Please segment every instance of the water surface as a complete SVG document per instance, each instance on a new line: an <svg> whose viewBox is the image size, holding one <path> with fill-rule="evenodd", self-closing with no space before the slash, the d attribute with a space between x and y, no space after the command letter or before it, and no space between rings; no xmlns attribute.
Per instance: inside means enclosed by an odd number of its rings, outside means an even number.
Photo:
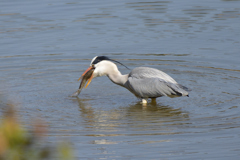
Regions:
<svg viewBox="0 0 240 160"><path fill-rule="evenodd" d="M49 128L47 142L54 142L66 137L73 146L76 159L238 159L240 155L240 134L239 111L240 89L239 85L240 75L239 59L240 45L240 1L234 0L189 1L185 0L180 2L175 0L169 1L99 1L45 1L34 2L26 0L22 1L2 1L0 11L0 57L1 93L17 105L22 120L28 126L33 118L39 117L45 120ZM167 97L158 98L156 105L150 104L146 107L142 106L137 99L129 91L114 84L106 77L97 78L92 81L88 88L83 90L78 98L68 97L80 86L77 80L89 65L92 58L98 55L104 55L120 61L132 69L139 66L146 66L159 69L167 73L180 83L192 89L189 97L176 98L172 99ZM123 75L130 72L122 66L118 66ZM3 113L5 109L1 107L0 112Z"/></svg>

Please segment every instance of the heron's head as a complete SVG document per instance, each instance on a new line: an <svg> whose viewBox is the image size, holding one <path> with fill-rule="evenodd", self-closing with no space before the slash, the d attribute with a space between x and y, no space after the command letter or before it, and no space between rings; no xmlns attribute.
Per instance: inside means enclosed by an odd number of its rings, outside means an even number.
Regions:
<svg viewBox="0 0 240 160"><path fill-rule="evenodd" d="M117 69L116 65L113 63L111 62L115 62L120 64L124 66L129 69L128 67L117 61L109 58L105 56L97 56L93 58L90 64L90 66L82 75L78 80L81 80L79 79L83 78L83 80L88 80L88 82L85 88L87 88L87 87L93 78L105 75L107 75L107 72L113 69Z"/></svg>

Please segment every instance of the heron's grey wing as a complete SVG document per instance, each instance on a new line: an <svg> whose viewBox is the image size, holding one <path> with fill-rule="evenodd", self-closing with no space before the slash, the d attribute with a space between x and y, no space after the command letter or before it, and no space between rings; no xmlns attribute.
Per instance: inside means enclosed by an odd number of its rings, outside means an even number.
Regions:
<svg viewBox="0 0 240 160"><path fill-rule="evenodd" d="M174 86L174 84L168 83L158 78L151 78L139 79L131 77L129 77L128 80L125 85L126 88L138 97L143 97L141 98L148 97L153 97L151 98L165 96L176 95L181 96L181 94L179 92L175 91L173 87L171 87L171 85Z"/></svg>
<svg viewBox="0 0 240 160"><path fill-rule="evenodd" d="M188 89L187 88L179 84L171 77L167 74L159 70L153 68L143 67L138 67L134 69L133 69L129 75L128 80L125 85L126 89L127 88L134 94L138 97L154 97L169 96L173 95L180 96L188 96L188 92L184 89Z"/></svg>
<svg viewBox="0 0 240 160"><path fill-rule="evenodd" d="M178 84L168 83L166 84L177 94L173 94L173 95L184 96L188 96L189 92L188 94L188 91L192 91L186 87L182 85L177 83Z"/></svg>
<svg viewBox="0 0 240 160"><path fill-rule="evenodd" d="M157 78L164 82L165 80L165 82L174 83L172 84L177 83L174 79L167 74L157 69L146 67L138 67L134 69L133 69L129 75L129 77L137 78L138 79L153 78Z"/></svg>

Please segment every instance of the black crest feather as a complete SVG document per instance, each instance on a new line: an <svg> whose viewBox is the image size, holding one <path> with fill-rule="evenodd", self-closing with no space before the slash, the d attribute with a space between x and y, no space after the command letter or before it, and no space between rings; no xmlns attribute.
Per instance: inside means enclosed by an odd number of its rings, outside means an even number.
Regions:
<svg viewBox="0 0 240 160"><path fill-rule="evenodd" d="M115 60L108 58L110 57L104 56L97 56L96 58L92 63L92 64L96 64L103 60L107 60L118 63L122 65L128 69L130 70L128 67L121 63Z"/></svg>

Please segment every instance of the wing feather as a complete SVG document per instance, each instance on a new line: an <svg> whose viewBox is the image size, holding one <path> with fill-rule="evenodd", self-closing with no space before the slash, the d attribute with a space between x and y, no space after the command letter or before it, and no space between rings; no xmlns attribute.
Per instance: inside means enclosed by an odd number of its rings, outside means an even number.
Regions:
<svg viewBox="0 0 240 160"><path fill-rule="evenodd" d="M183 89L187 88L177 83L175 80L165 73L159 70L153 68L143 67L139 67L134 69L133 69L131 73L129 75L128 80L125 85L126 88L138 97L154 97L169 96L173 95L180 96L188 95L188 92Z"/></svg>
<svg viewBox="0 0 240 160"><path fill-rule="evenodd" d="M129 75L129 77L133 77L138 79L151 78L158 78L162 80L163 81L173 83L177 83L174 79L167 74L159 70L154 68L144 67L138 67L134 69L133 69Z"/></svg>

